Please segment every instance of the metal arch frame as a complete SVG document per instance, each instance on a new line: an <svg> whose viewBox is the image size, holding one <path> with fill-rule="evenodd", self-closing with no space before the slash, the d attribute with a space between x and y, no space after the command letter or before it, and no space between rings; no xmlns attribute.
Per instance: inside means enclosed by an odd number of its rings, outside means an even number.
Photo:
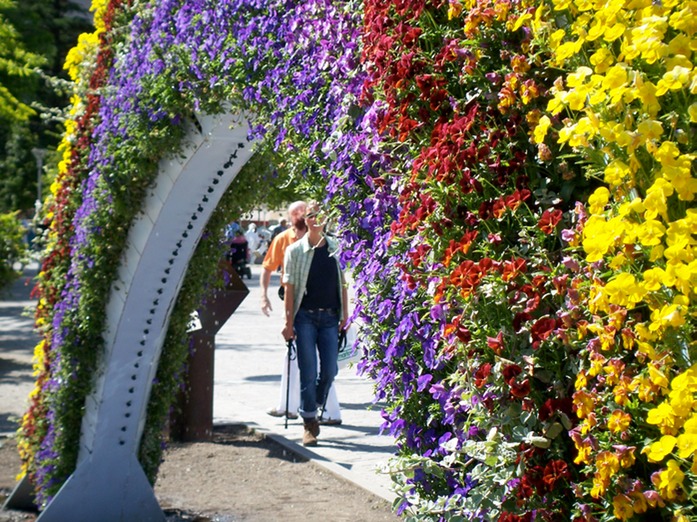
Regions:
<svg viewBox="0 0 697 522"><path fill-rule="evenodd" d="M185 140L185 149L180 158L162 160L155 183L148 193L141 212L131 227L126 248L121 260L117 279L112 285L106 311L105 351L96 373L94 389L87 399L82 423L79 454L76 469L38 518L40 522L75 520L128 521L164 521L165 517L137 457L148 402L170 316L189 263L205 226L225 191L252 154L246 119L238 114L198 117L199 129L191 125ZM12 497L27 491L27 484L19 483Z"/></svg>

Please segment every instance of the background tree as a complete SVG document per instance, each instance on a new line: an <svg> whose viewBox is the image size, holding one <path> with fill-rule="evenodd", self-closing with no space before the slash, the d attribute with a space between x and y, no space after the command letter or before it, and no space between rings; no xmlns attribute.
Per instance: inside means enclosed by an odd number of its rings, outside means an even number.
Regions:
<svg viewBox="0 0 697 522"><path fill-rule="evenodd" d="M62 68L67 53L74 45L80 33L90 29L92 20L86 9L79 4L65 0L24 0L20 3L10 0L0 0L0 212L32 209L37 198L37 162L31 150L35 148L54 150L60 137L60 109L68 104L68 94L55 86L60 84L50 79L67 78ZM51 162L50 155L45 161Z"/></svg>

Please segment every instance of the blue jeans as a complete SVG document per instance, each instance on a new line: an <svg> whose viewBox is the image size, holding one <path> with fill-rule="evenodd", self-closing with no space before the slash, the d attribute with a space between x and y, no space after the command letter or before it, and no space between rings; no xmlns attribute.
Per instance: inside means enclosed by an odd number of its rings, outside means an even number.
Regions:
<svg viewBox="0 0 697 522"><path fill-rule="evenodd" d="M338 327L339 321L338 312L324 309L320 310L309 310L301 308L297 313L294 320L294 327L296 336L297 358L300 374L300 413L303 418L315 418L318 407L323 406L327 395L338 369ZM319 354L319 372L318 369L318 352Z"/></svg>

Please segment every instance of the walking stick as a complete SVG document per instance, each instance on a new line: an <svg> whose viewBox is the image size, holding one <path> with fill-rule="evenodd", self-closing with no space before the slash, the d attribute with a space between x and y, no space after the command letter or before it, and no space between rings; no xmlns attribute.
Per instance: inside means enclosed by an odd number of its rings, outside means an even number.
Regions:
<svg viewBox="0 0 697 522"><path fill-rule="evenodd" d="M290 372L291 362L293 355L294 348L293 347L293 340L289 339L287 342L287 379L286 394L285 417L285 430L288 426L289 410L289 403L290 381L291 376Z"/></svg>

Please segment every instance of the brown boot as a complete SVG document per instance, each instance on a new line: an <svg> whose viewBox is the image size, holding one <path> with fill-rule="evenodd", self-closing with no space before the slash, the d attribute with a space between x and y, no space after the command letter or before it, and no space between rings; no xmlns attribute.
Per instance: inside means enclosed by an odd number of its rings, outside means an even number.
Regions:
<svg viewBox="0 0 697 522"><path fill-rule="evenodd" d="M317 436L319 435L320 431L319 423L316 418L304 419L304 423L303 446L317 446Z"/></svg>

